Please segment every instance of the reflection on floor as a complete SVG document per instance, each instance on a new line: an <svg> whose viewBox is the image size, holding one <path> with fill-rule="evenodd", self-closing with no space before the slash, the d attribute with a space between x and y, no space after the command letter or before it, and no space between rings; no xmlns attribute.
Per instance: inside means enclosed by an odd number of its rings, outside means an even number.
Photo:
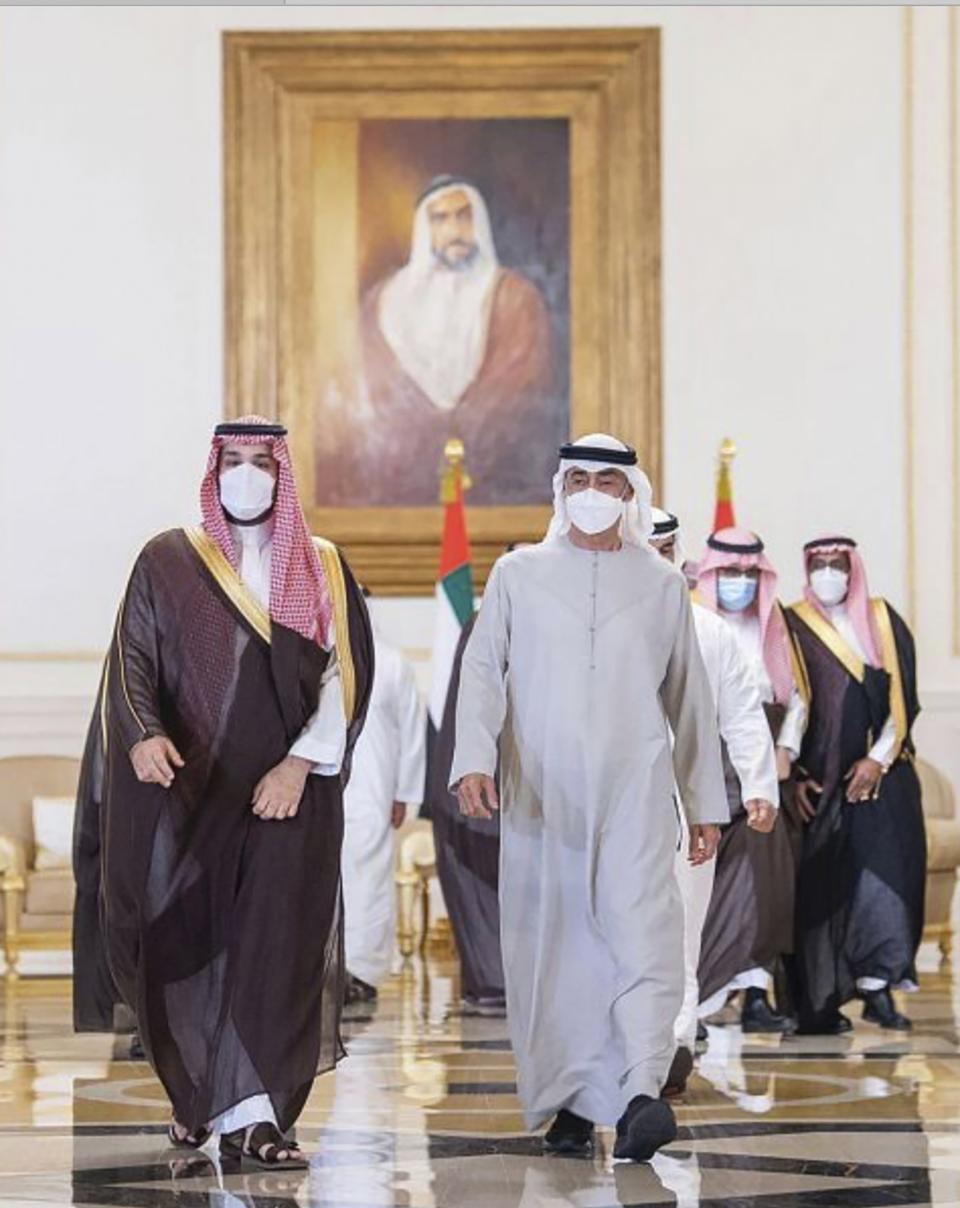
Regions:
<svg viewBox="0 0 960 1208"><path fill-rule="evenodd" d="M3 999L0 1078L0 1205L127 1205L133 1208L278 1208L289 1205L347 1208L544 1208L660 1205L783 1208L802 1206L960 1205L960 1053L957 1031L960 986L947 971L927 973L909 1005L917 1027L907 1038L861 1024L846 1038L787 1040L743 1037L737 1027L711 1028L708 1048L679 1112L681 1137L649 1167L611 1164L611 1134L602 1133L602 1151L591 1162L540 1157L539 1139L525 1135L514 1094L514 1070L503 1021L460 1017L453 968L431 962L390 983L375 1010L353 1015L348 1024L349 1058L335 1073L318 1080L297 1134L313 1158L308 1174L226 1174L205 1156L171 1153L165 1142L166 1102L147 1065L128 1061L126 1040L72 1035L67 981L24 981Z"/></svg>

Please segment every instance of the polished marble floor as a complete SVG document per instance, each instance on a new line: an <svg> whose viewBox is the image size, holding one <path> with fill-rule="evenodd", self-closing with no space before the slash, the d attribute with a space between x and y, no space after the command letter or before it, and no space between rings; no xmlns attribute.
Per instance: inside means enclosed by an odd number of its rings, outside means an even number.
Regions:
<svg viewBox="0 0 960 1208"><path fill-rule="evenodd" d="M860 1023L848 1038L744 1038L736 1026L711 1027L708 1047L678 1113L681 1136L650 1166L613 1165L609 1132L592 1161L541 1157L538 1138L525 1135L514 1093L514 1069L503 1021L461 1017L452 964L430 961L391 981L375 1010L350 1015L347 1030L349 1057L335 1073L319 1080L297 1131L301 1144L314 1156L307 1174L239 1174L221 1171L207 1156L172 1153L164 1141L167 1106L147 1065L129 1061L125 1039L72 1035L68 981L25 979L0 1000L0 1205L121 1205L133 1208L278 1208L296 1205L323 1208L609 1208L677 1204L684 1208L919 1205L960 1206L960 979L932 966L909 1005L917 1027L907 1038Z"/></svg>

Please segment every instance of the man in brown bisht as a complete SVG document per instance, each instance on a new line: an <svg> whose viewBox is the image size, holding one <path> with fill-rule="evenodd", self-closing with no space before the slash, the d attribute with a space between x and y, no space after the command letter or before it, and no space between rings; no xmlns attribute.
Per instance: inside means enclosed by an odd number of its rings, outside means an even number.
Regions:
<svg viewBox="0 0 960 1208"><path fill-rule="evenodd" d="M304 1106L316 1073L331 1068L343 1054L338 1030L343 988L340 858L343 829L342 796L353 746L362 728L373 672L372 636L362 595L333 545L311 538L297 497L284 427L251 417L217 427L201 492L202 528L165 532L145 546L134 567L118 616L86 754L77 823L78 921L78 1023L89 1026L111 1026L105 965L121 997L135 1013L144 1048L174 1107L169 1137L176 1144L197 1148L218 1132L222 1154L275 1168L307 1164L295 1142L284 1138Z"/></svg>
<svg viewBox="0 0 960 1208"><path fill-rule="evenodd" d="M505 986L500 937L499 873L500 851L500 815L489 818L461 816L457 799L448 788L456 738L456 711L463 657L476 620L475 613L463 627L450 675L442 721L435 743L428 790L436 849L437 871L450 919L461 968L461 1004L464 1015L505 1016Z"/></svg>
<svg viewBox="0 0 960 1208"><path fill-rule="evenodd" d="M780 801L744 801L736 770L727 762L731 820L721 837L712 896L704 925L698 974L701 1019L721 1010L731 993L742 991L741 1026L746 1033L786 1033L795 1029L792 1018L774 1009L768 996L783 956L792 951L796 854L801 839L793 810L791 769L798 756L807 719L804 679L777 594L778 575L759 536L750 530L731 526L711 534L699 566L697 599L720 616L734 634L765 710L774 744Z"/></svg>

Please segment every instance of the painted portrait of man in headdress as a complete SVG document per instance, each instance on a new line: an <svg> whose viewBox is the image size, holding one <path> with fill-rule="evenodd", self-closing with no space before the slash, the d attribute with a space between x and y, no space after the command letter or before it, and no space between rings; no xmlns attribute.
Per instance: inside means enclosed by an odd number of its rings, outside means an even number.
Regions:
<svg viewBox="0 0 960 1208"><path fill-rule="evenodd" d="M352 398L342 399L339 448L322 455L317 467L318 503L337 506L356 504L427 506L435 504L444 447L452 437L462 440L473 485L469 501L479 506L547 503L552 463L536 464L567 437L569 422L569 339L566 123L500 120L477 122L366 122L360 136L360 293L356 350L358 366ZM405 203L405 220L400 219L399 195L413 177L409 164L437 167L446 159L451 169L423 180ZM545 172L549 193L521 170L545 134L549 165ZM388 197L390 174L375 163L378 151L397 164L407 154ZM389 244L384 231L402 222L406 233ZM364 158L373 164L365 189ZM456 170L470 159L477 173Z"/></svg>

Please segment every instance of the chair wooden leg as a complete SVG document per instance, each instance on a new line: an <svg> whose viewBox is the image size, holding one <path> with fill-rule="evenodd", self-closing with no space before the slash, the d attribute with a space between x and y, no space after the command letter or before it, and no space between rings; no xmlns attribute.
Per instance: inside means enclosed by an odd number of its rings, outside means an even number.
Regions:
<svg viewBox="0 0 960 1208"><path fill-rule="evenodd" d="M18 968L20 952L19 926L23 894L23 881L17 876L8 874L4 879L3 886L4 912L4 954L6 966L5 978L10 983L17 981L20 977Z"/></svg>
<svg viewBox="0 0 960 1208"><path fill-rule="evenodd" d="M406 960L413 956L415 945L414 910L419 880L415 872L401 872L396 875L398 898L398 916L397 939L401 956Z"/></svg>
<svg viewBox="0 0 960 1208"><path fill-rule="evenodd" d="M953 936L952 929L949 925L946 925L939 935L938 944L943 964L951 962L952 952Z"/></svg>
<svg viewBox="0 0 960 1208"><path fill-rule="evenodd" d="M419 881L419 891L421 895L421 931L419 948L421 955L425 953L427 948L429 930L430 912L429 877L421 875Z"/></svg>

